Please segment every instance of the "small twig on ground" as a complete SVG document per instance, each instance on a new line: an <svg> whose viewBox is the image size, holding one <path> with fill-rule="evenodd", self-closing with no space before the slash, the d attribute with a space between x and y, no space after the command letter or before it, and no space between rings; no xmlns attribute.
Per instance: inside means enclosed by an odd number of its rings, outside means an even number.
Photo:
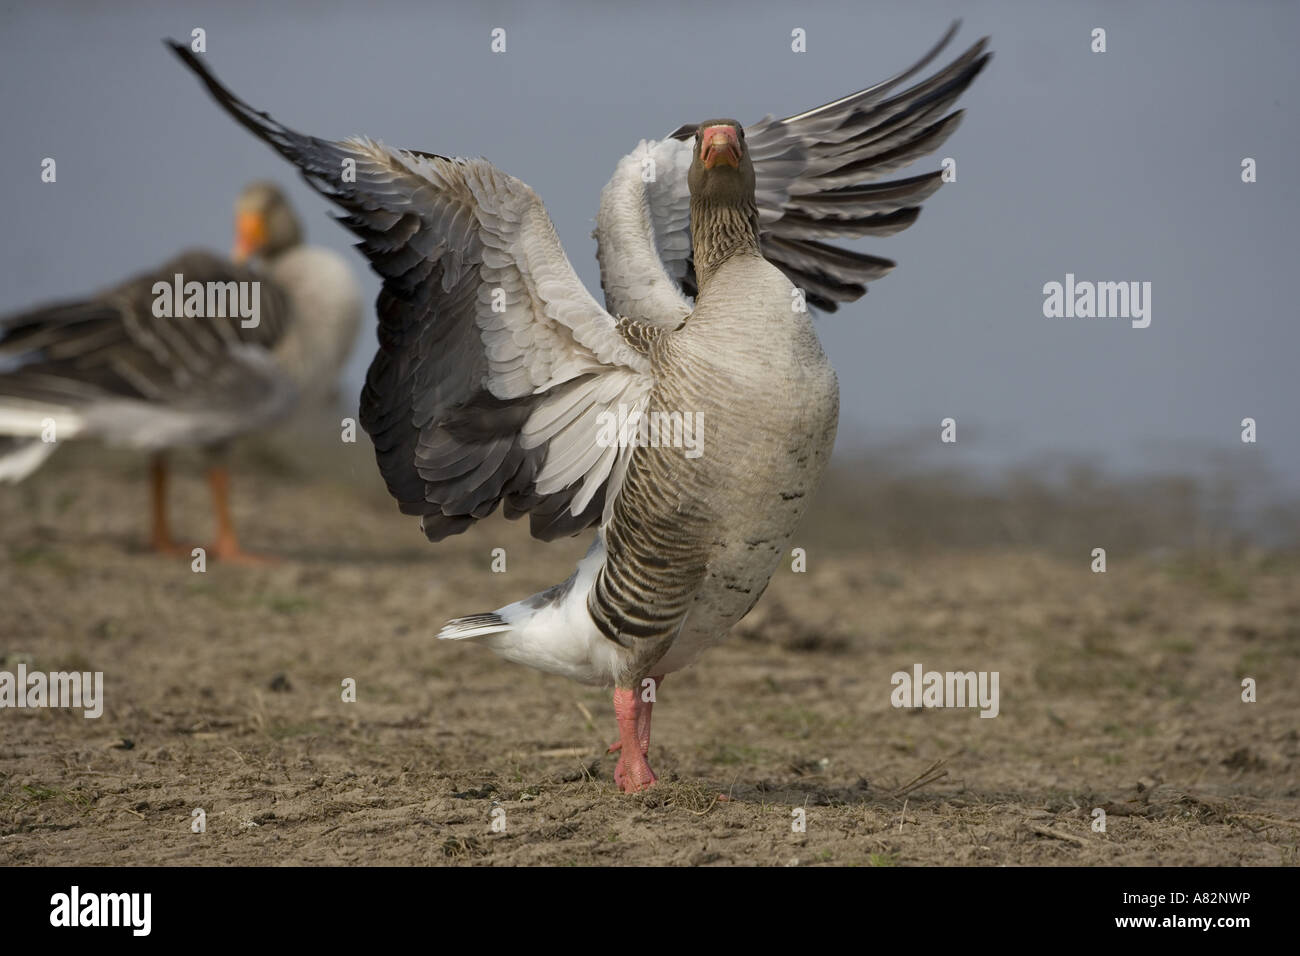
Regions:
<svg viewBox="0 0 1300 956"><path fill-rule="evenodd" d="M535 756L542 757L565 757L582 756L587 754L591 751L589 747L571 747L567 748L559 748L535 752Z"/></svg>
<svg viewBox="0 0 1300 956"><path fill-rule="evenodd" d="M920 788L948 776L948 770L940 770L947 762L947 757L936 761L907 783L895 789L889 795L895 798L905 797L912 792Z"/></svg>
<svg viewBox="0 0 1300 956"><path fill-rule="evenodd" d="M1053 828L1030 823L1026 821L1026 826L1033 832L1042 836L1061 840L1082 847L1087 845L1087 841L1074 835L1053 829Z"/></svg>
<svg viewBox="0 0 1300 956"><path fill-rule="evenodd" d="M725 802L729 802L732 801L734 793L734 787L739 775L739 771L737 771L726 795L719 794L718 800Z"/></svg>

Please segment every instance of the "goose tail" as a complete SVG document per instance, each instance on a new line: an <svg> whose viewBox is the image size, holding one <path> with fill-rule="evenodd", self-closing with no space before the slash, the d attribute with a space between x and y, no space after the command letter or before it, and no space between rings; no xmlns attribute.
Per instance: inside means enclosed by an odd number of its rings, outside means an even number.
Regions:
<svg viewBox="0 0 1300 956"><path fill-rule="evenodd" d="M0 482L17 483L39 468L57 447L56 443L43 441L37 438L0 435Z"/></svg>
<svg viewBox="0 0 1300 956"><path fill-rule="evenodd" d="M459 640L478 637L510 631L514 627L496 612L489 612L453 619L444 624L436 636L440 640Z"/></svg>

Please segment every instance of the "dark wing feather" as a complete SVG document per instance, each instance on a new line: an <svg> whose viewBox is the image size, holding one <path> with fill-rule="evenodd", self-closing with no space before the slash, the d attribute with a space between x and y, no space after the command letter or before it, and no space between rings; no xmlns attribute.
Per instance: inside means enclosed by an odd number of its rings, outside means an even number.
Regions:
<svg viewBox="0 0 1300 956"><path fill-rule="evenodd" d="M889 80L819 108L781 120L765 120L745 130L752 152L779 155L782 160L755 160L758 192L772 203L764 209L760 200L765 255L797 284L812 274L823 278L815 305L832 312L839 302L854 301L866 291L866 283L880 276L883 260L869 256L857 261L830 254L835 247L807 242L888 235L910 226L920 214L920 202L940 186L943 174L937 172L873 186L865 185L938 149L960 123L962 112L947 112L988 62L987 37L978 41L946 67L925 80L895 94L898 87L925 68L950 41L957 24L915 65ZM785 240L792 245L772 243L769 238ZM811 260L820 260L821 270L815 270Z"/></svg>
<svg viewBox="0 0 1300 956"><path fill-rule="evenodd" d="M268 388L262 372L254 374L237 355L240 346L271 350L283 337L290 321L288 300L282 289L257 273L206 251L190 251L94 297L57 303L0 319L0 353L14 366L0 375L0 395L11 398L74 405L112 397L184 407L233 404L259 397L243 390ZM178 274L183 282L216 283L260 282L258 324L245 328L239 316L161 317L154 315L155 283L164 282L170 287Z"/></svg>
<svg viewBox="0 0 1300 956"><path fill-rule="evenodd" d="M988 62L987 38L982 38L941 70L907 88L902 85L926 68L950 42L958 26L955 22L939 42L916 63L892 78L822 106L782 119L766 118L744 129L755 171L762 254L805 291L809 303L829 313L866 293L867 283L886 274L895 264L889 260L846 250L827 242L893 234L912 225L920 214L920 204L942 185L941 171L876 184L875 180L937 150L961 123L962 111L948 112ZM685 181L670 185L660 182L644 196L657 248L674 248L664 234L684 228L669 208L686 191ZM643 315L644 291L606 283L610 309L643 321L655 321L655 315ZM599 237L611 261L637 243L612 231ZM674 280L686 295L697 293L693 262ZM685 149L697 126L687 123L668 135ZM659 164L671 172L672 164Z"/></svg>
<svg viewBox="0 0 1300 956"><path fill-rule="evenodd" d="M381 473L403 512L421 515L425 533L434 540L462 531L504 502L507 517L531 514L531 533L543 539L575 533L597 521L614 497L626 465L626 449L598 447L595 421L602 411L623 401L636 408L648 398L651 379L647 360L623 339L613 321L578 282L539 200L527 186L480 160L447 159L436 154L392 149L363 138L334 142L297 133L233 96L182 44L170 45L231 116L295 165L311 186L344 209L343 224L360 238L359 247L384 282L377 303L380 348L369 369L361 401L361 423L374 442Z"/></svg>

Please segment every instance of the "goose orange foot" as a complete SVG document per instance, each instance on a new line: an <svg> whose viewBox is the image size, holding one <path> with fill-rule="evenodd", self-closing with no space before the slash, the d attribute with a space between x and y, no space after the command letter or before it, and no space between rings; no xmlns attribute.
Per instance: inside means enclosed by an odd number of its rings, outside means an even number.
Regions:
<svg viewBox="0 0 1300 956"><path fill-rule="evenodd" d="M245 551L240 547L231 517L229 505L229 475L225 467L215 466L209 470L209 482L212 494L217 532L216 539L208 551L209 555L222 562L235 565L262 566L277 563L275 558Z"/></svg>
<svg viewBox="0 0 1300 956"><path fill-rule="evenodd" d="M650 739L653 702L641 700L641 691L637 689L615 688L613 695L615 712L619 727L620 740L610 746L608 752L619 752L619 759L614 772L614 779L620 790L627 793L643 791L654 785L657 779L647 760ZM656 688L662 684L663 677L652 678Z"/></svg>

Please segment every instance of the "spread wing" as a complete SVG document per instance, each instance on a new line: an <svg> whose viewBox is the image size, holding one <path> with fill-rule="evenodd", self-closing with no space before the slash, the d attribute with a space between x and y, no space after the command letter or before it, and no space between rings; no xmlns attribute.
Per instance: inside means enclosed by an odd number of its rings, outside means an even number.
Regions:
<svg viewBox="0 0 1300 956"><path fill-rule="evenodd" d="M389 147L362 137L335 142L298 134L234 97L183 45L171 45L229 114L297 166L308 183L346 211L340 220L361 239L359 247L384 282L377 302L380 348L369 370L361 401L361 423L374 442L380 469L402 512L419 515L431 540L462 531L503 503L508 517L530 514L532 534L543 539L575 533L597 521L616 496L632 448L599 440L608 412L644 409L653 381L648 357L627 342L614 320L580 284L541 202L529 187L482 160L453 159Z"/></svg>
<svg viewBox="0 0 1300 956"><path fill-rule="evenodd" d="M762 254L804 291L808 304L829 312L864 295L868 283L893 269L894 261L833 245L833 241L894 234L916 221L922 202L942 185L942 171L876 183L881 178L938 149L957 127L964 113L948 111L990 59L984 37L938 72L904 90L899 88L934 60L957 32L955 22L936 46L912 66L892 78L822 106L780 120L770 116L744 129L755 171ZM686 124L661 141L645 142L621 162L603 193L596 234L607 307L616 314L646 322L675 325L697 289L691 261L687 178L695 126Z"/></svg>

